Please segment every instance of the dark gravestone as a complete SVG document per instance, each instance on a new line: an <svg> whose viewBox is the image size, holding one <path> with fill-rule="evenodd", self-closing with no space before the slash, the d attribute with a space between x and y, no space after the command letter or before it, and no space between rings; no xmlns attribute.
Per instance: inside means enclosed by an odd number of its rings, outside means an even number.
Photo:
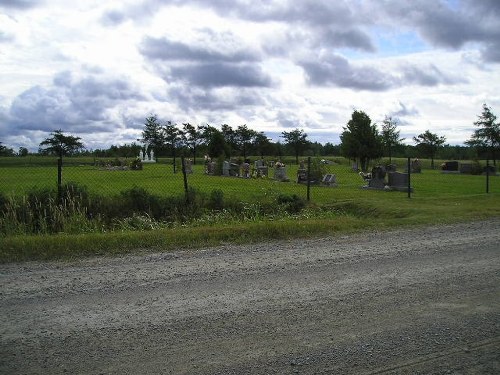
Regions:
<svg viewBox="0 0 500 375"><path fill-rule="evenodd" d="M392 172L388 174L388 188L391 190L404 191L408 191L408 178L409 178L407 173L393 172ZM413 191L413 188L410 188L410 191Z"/></svg>
<svg viewBox="0 0 500 375"><path fill-rule="evenodd" d="M387 164L386 166L386 170L388 173L391 172L396 172L397 168L398 167L394 164Z"/></svg>
<svg viewBox="0 0 500 375"><path fill-rule="evenodd" d="M297 182L300 183L307 183L308 175L307 170L305 169L299 168L297 172Z"/></svg>
<svg viewBox="0 0 500 375"><path fill-rule="evenodd" d="M385 181L386 171L385 167L381 166L376 166L372 169L371 176L371 177L369 181L368 187L373 188L380 189L384 189L385 185Z"/></svg>
<svg viewBox="0 0 500 375"><path fill-rule="evenodd" d="M370 188L380 189L384 189L385 185L385 181L382 179L372 177L369 181L368 186Z"/></svg>
<svg viewBox="0 0 500 375"><path fill-rule="evenodd" d="M460 166L460 173L465 174L472 174L473 168L473 167L472 163L461 163Z"/></svg>
<svg viewBox="0 0 500 375"><path fill-rule="evenodd" d="M448 171L455 172L459 171L459 162L457 161L447 161L442 164L442 170L444 171Z"/></svg>
<svg viewBox="0 0 500 375"><path fill-rule="evenodd" d="M496 173L496 167L493 165L488 165L490 166L485 166L483 169L483 173L485 174L487 173L491 175L495 175Z"/></svg>

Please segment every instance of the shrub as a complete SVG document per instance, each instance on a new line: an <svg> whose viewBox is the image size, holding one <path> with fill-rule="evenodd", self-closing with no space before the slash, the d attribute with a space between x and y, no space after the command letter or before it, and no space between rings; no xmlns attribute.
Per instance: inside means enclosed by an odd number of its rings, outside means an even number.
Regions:
<svg viewBox="0 0 500 375"><path fill-rule="evenodd" d="M285 208L285 210L289 213L298 213L303 209L305 208L306 204L305 200L301 198L295 194L291 195L280 194L277 198L277 203Z"/></svg>
<svg viewBox="0 0 500 375"><path fill-rule="evenodd" d="M208 204L208 208L214 210L222 210L224 207L224 200L223 202L224 195L223 191L219 189L215 189L211 191L209 200Z"/></svg>

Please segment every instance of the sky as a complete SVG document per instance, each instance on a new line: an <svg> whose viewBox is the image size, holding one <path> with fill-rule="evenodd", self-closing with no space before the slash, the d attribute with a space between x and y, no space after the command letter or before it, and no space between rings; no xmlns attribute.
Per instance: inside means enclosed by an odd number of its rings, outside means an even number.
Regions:
<svg viewBox="0 0 500 375"><path fill-rule="evenodd" d="M310 141L340 143L339 137L355 109L363 111L379 126L387 115L398 120L398 128L406 144L413 144L413 137L427 130L446 137L447 143L460 145L469 138L484 103L500 118L500 0L161 0L0 0L0 142L16 150L21 146L36 151L40 142L56 129L80 137L88 150L135 142L141 135L145 118L155 113L162 122L239 126L245 124L251 129L263 132L276 142L284 130L303 129Z"/></svg>

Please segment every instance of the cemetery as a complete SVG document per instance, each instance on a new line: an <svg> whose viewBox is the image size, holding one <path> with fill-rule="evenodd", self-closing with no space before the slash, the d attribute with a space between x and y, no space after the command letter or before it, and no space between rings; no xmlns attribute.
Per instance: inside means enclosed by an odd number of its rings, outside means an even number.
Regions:
<svg viewBox="0 0 500 375"><path fill-rule="evenodd" d="M291 159L259 158L250 157L247 161L239 164L237 160L222 160L219 167L217 161L201 160L194 164L191 158L184 159L189 186L207 193L214 189L227 190L227 195L251 200L259 199L268 190L278 191L288 194L298 194L304 196L305 186L307 182L307 163L294 164ZM104 164L94 158L68 158L64 159L63 181L71 181L88 187L89 191L107 195L117 194L121 191L134 186L139 186L160 195L183 194L183 185L180 158L177 159L178 166L174 173L171 159L160 158L154 163L143 163L140 157L145 158L144 153L137 158L124 159L123 163L129 168L117 168L113 174L103 173L106 169ZM319 190L313 196L313 200L320 203L339 199L364 198L369 196L365 190L384 190L407 191L406 161L401 159L388 168L380 168L376 165L360 179L360 173L352 170L350 160L341 158L332 158L331 163L316 163L325 169L310 181L312 187L337 187L329 193ZM470 163L463 162L458 165L458 173L444 174L439 169L431 170L427 165L423 172L421 162L417 159L411 162L412 171L411 182L416 194L426 196L480 193L484 192L484 175L468 174ZM4 194L21 194L28 191L35 186L40 189L54 187L57 180L56 158L41 157L32 159L31 165L6 165L2 167L2 183L0 189ZM143 170L136 171L129 167L132 162L137 163ZM491 169L492 187L497 185L495 178L496 170ZM480 171L484 174L484 161Z"/></svg>

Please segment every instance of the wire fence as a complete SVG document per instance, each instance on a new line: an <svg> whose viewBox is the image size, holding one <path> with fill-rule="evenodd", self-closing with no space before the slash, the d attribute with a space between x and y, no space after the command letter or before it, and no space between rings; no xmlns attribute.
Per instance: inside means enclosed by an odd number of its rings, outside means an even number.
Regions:
<svg viewBox="0 0 500 375"><path fill-rule="evenodd" d="M60 188L68 182L87 187L92 194L115 195L137 186L160 196L188 194L191 189L207 194L221 190L225 197L251 202L258 202L273 194L296 195L315 204L324 204L340 200L363 198L369 199L377 194L391 193L394 199L417 197L457 197L500 192L500 179L495 165L489 161L436 161L437 169L430 168L430 160L404 159L382 161L365 172L360 171L356 163L341 157L329 158L305 158L298 161L293 158L255 158L227 160L193 160L185 158L150 160L139 160L135 158L103 159L69 157L64 159L42 158L25 159L21 164L17 158L0 158L0 192L6 195L20 195L34 189Z"/></svg>

